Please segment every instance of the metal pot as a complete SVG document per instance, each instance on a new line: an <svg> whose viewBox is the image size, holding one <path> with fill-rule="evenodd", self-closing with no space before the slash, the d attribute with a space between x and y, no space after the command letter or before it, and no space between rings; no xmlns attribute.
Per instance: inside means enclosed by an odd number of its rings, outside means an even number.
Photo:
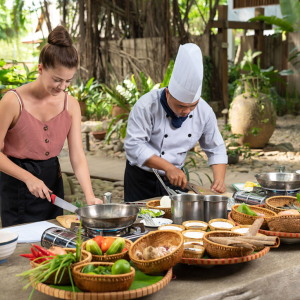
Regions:
<svg viewBox="0 0 300 300"><path fill-rule="evenodd" d="M281 172L275 173L264 173L256 174L255 177L262 188L279 191L291 191L296 190L300 188L300 175L295 173L285 173Z"/></svg>
<svg viewBox="0 0 300 300"><path fill-rule="evenodd" d="M229 197L224 196L220 195L208 195L204 196L204 222L208 222L212 219L218 219L220 218L227 219L228 214L227 211L227 205Z"/></svg>
<svg viewBox="0 0 300 300"><path fill-rule="evenodd" d="M204 196L195 194L180 194L172 196L171 203L171 218L175 224L181 225L183 222L191 220L197 220L204 221Z"/></svg>

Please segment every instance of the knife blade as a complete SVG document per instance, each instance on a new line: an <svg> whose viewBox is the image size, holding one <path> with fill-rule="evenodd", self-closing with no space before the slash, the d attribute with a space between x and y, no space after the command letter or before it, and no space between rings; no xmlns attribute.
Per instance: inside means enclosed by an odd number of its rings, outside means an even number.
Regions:
<svg viewBox="0 0 300 300"><path fill-rule="evenodd" d="M50 193L51 199L52 204L53 204L62 208L73 213L79 208L71 204L64 200L52 193Z"/></svg>

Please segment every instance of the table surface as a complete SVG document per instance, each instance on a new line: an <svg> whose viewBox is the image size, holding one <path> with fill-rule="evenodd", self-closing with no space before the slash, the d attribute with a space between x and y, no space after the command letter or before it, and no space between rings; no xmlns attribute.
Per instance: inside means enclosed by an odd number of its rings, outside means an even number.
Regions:
<svg viewBox="0 0 300 300"><path fill-rule="evenodd" d="M227 300L231 299L238 300L244 300L291 299L300 299L300 287L299 283L300 265L299 254L300 248L300 244L293 244L291 245L281 244L279 248L273 249L263 257L253 261L232 265L214 266L209 268L198 266L191 266L180 263L173 268L173 272L176 277L166 287L154 294L142 298L145 299L153 299L176 300L188 299L207 300ZM30 244L18 244L16 250L8 259L6 263L0 265L0 280L1 294L0 299L6 299L17 300L28 299L32 289L31 287L24 291L21 290L25 283L20 281L14 274L18 274L30 268L29 262L18 255L30 250ZM46 300L54 298L35 290L32 299ZM56 220L50 220L50 222L59 225Z"/></svg>

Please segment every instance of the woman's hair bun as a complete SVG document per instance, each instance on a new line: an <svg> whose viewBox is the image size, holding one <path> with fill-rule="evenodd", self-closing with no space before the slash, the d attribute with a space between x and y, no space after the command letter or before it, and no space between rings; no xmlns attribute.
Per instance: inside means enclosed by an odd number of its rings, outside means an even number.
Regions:
<svg viewBox="0 0 300 300"><path fill-rule="evenodd" d="M63 26L58 26L49 34L48 39L48 43L52 45L58 46L69 47L73 45L73 41L68 32Z"/></svg>

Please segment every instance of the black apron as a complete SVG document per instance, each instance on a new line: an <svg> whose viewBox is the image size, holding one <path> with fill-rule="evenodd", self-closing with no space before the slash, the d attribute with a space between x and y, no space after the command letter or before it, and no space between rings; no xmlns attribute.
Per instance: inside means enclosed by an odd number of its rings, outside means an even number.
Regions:
<svg viewBox="0 0 300 300"><path fill-rule="evenodd" d="M164 188L154 173L146 171L142 169L137 166L131 166L127 159L124 180L124 198L125 202L132 202L168 195L167 191ZM171 184L166 176L161 176L166 186L167 186L174 190L179 190L185 192L189 192L186 188L184 190L177 186Z"/></svg>
<svg viewBox="0 0 300 300"><path fill-rule="evenodd" d="M1 213L2 227L6 227L25 223L41 221L53 219L60 215L63 215L63 210L46 199L38 198L31 194L25 183L17 179L2 172L0 172L0 185L1 207ZM59 162L57 157L46 160L19 159L17 158L9 157L10 160L20 167L26 170L44 182L47 187L56 195L61 198L64 198L63 182L62 179Z"/></svg>

